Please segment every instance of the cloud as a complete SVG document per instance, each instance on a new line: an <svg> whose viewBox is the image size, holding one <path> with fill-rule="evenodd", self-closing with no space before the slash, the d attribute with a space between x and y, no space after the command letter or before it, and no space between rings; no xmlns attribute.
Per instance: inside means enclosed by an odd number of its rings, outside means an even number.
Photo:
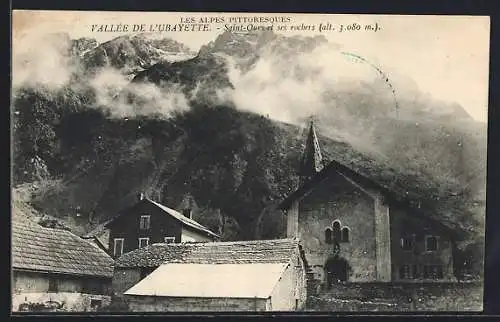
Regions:
<svg viewBox="0 0 500 322"><path fill-rule="evenodd" d="M67 54L70 47L70 41L68 36L64 34L47 34L43 35L35 34L28 34L13 38L12 55L12 82L14 89L22 86L27 87L36 87L43 86L52 89L59 89L64 86L69 82L71 74L76 70L77 66L73 65Z"/></svg>
<svg viewBox="0 0 500 322"><path fill-rule="evenodd" d="M374 82L378 76L375 70L367 64L353 61L344 55L335 47L327 45L317 46L312 52L294 55L293 60L286 60L274 55L262 56L248 72L243 73L235 67L236 63L229 58L229 77L235 88L233 95L233 99L236 106L244 110L253 111L281 121L294 123L311 115L315 115L330 105L331 101L325 94L353 90L359 90L362 81L369 83Z"/></svg>
<svg viewBox="0 0 500 322"><path fill-rule="evenodd" d="M20 36L14 39L12 57L13 63L12 74L14 95L19 88L43 88L55 91L62 89L67 86L71 86L77 92L83 87L88 85L94 92L96 99L95 105L88 106L108 109L113 117L132 117L138 115L145 115L154 114L164 117L169 117L173 111L185 110L189 108L188 100L179 87L171 87L167 89L160 89L153 84L149 83L136 84L130 83L131 79L116 69L109 67L100 69L93 75L83 77L83 85L71 81L73 76L78 75L82 78L83 70L79 60L70 56L71 40L67 34L37 34ZM141 103L130 103L123 95L119 95L124 89Z"/></svg>
<svg viewBox="0 0 500 322"><path fill-rule="evenodd" d="M174 111L189 110L189 103L187 98L182 92L180 87L172 86L167 89L158 87L154 84L150 83L131 83L127 77L115 69L109 68L104 68L97 73L90 83L96 95L98 105L109 110L112 116L119 117L131 117L139 115L149 115L153 114L163 117L170 117Z"/></svg>

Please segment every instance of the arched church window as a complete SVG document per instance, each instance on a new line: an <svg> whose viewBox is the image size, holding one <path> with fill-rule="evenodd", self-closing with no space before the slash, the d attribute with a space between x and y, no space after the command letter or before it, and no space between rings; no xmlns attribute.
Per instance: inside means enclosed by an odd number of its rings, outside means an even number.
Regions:
<svg viewBox="0 0 500 322"><path fill-rule="evenodd" d="M343 227L341 231L341 241L344 242L349 242L350 236L350 229L347 227Z"/></svg>
<svg viewBox="0 0 500 322"><path fill-rule="evenodd" d="M325 231L325 243L328 244L332 244L333 240L332 242L333 237L332 234L332 229L330 228L326 228Z"/></svg>
<svg viewBox="0 0 500 322"><path fill-rule="evenodd" d="M333 237L337 242L341 240L341 225L340 221L336 220L333 223L332 228L333 226Z"/></svg>

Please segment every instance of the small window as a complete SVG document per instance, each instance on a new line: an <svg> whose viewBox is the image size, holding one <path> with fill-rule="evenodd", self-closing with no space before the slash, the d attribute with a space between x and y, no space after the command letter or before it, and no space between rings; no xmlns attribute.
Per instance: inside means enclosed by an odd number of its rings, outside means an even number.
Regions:
<svg viewBox="0 0 500 322"><path fill-rule="evenodd" d="M349 242L350 236L350 229L347 227L343 227L341 233L341 241L344 242Z"/></svg>
<svg viewBox="0 0 500 322"><path fill-rule="evenodd" d="M341 241L341 225L339 221L337 220L335 221L334 221L332 226L333 228L333 237L337 242L340 241Z"/></svg>
<svg viewBox="0 0 500 322"><path fill-rule="evenodd" d="M175 243L175 237L165 237L164 240L164 242L168 244L169 243Z"/></svg>
<svg viewBox="0 0 500 322"><path fill-rule="evenodd" d="M92 279L82 280L82 287L81 291L82 293L91 294L104 294L104 285L98 281Z"/></svg>
<svg viewBox="0 0 500 322"><path fill-rule="evenodd" d="M400 267L400 278L403 279L410 279L411 275L410 265L404 265Z"/></svg>
<svg viewBox="0 0 500 322"><path fill-rule="evenodd" d="M192 218L192 210L188 208L184 209L183 208L183 212L182 210L184 216L188 218Z"/></svg>
<svg viewBox="0 0 500 322"><path fill-rule="evenodd" d="M443 267L440 265L426 265L428 266L424 266L424 278L429 279L442 279L443 277Z"/></svg>
<svg viewBox="0 0 500 322"><path fill-rule="evenodd" d="M53 278L51 278L49 279L48 292L58 292L58 288L57 279Z"/></svg>
<svg viewBox="0 0 500 322"><path fill-rule="evenodd" d="M400 240L401 248L405 251L412 251L414 248L414 237L402 237Z"/></svg>
<svg viewBox="0 0 500 322"><path fill-rule="evenodd" d="M142 215L140 218L140 229L142 230L146 230L150 229L150 215Z"/></svg>
<svg viewBox="0 0 500 322"><path fill-rule="evenodd" d="M114 241L114 251L113 253L115 257L121 256L123 253L124 243L124 239L122 238L115 238Z"/></svg>
<svg viewBox="0 0 500 322"><path fill-rule="evenodd" d="M149 242L149 238L147 237L143 238L139 238L139 248L145 247L148 246Z"/></svg>
<svg viewBox="0 0 500 322"><path fill-rule="evenodd" d="M400 274L400 279L416 279L417 277L417 265L404 265L400 267L399 276Z"/></svg>
<svg viewBox="0 0 500 322"><path fill-rule="evenodd" d="M326 228L325 231L325 243L328 244L332 244L332 229L330 228Z"/></svg>
<svg viewBox="0 0 500 322"><path fill-rule="evenodd" d="M435 236L426 236L425 241L425 247L426 251L437 251L438 249L438 238Z"/></svg>

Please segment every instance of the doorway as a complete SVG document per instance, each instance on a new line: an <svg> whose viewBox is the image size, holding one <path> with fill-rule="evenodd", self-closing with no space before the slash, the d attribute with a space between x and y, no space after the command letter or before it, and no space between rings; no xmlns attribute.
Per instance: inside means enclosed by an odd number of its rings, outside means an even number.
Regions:
<svg viewBox="0 0 500 322"><path fill-rule="evenodd" d="M327 259L324 267L325 271L326 281L327 288L331 288L333 284L338 283L344 282L348 280L349 272L349 266L347 260L341 257L334 256Z"/></svg>

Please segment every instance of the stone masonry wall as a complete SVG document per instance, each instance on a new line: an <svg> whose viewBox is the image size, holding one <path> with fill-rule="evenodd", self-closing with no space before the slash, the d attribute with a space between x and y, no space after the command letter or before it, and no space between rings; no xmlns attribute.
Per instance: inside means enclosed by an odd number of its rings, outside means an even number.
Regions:
<svg viewBox="0 0 500 322"><path fill-rule="evenodd" d="M339 220L342 227L348 227L350 231L349 242L340 244L340 255L346 258L352 269L348 281L376 281L376 246L374 206L374 199L369 195L359 189L342 177L329 178L321 183L308 195L299 202L299 237L304 248L307 260L317 279L324 281L323 265L328 257L333 251L333 245L325 243L325 228L332 227L334 220Z"/></svg>
<svg viewBox="0 0 500 322"><path fill-rule="evenodd" d="M202 312L245 311L266 311L266 299L248 298L239 299L231 298L199 298L187 297L183 298L177 297L162 297L140 296L128 296L124 296L131 312Z"/></svg>
<svg viewBox="0 0 500 322"><path fill-rule="evenodd" d="M331 289L309 299L306 310L313 311L389 311L456 311L460 312L473 311L481 311L483 306L483 284L479 282L469 283L461 283L437 282L435 283L353 283L337 284Z"/></svg>

